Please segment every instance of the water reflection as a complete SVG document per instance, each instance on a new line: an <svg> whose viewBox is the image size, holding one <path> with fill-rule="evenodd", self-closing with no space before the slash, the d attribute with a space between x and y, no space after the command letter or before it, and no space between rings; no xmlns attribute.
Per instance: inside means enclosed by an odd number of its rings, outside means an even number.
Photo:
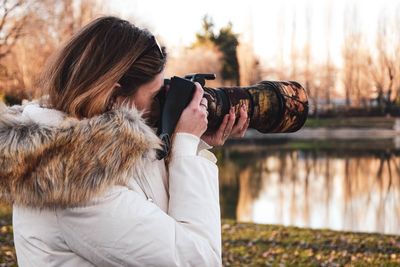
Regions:
<svg viewBox="0 0 400 267"><path fill-rule="evenodd" d="M246 146L232 146L216 152L219 156L220 174L221 201L222 217L227 218L234 218L240 221L247 221L298 226L302 227L325 228L343 230L400 234L400 156L396 151L388 150L342 150L338 151L334 149L289 149L281 150L268 147L254 152Z"/></svg>

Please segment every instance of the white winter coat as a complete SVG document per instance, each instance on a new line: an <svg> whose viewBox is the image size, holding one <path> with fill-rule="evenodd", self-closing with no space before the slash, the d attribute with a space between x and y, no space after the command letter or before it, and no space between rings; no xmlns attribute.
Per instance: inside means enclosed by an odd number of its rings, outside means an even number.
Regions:
<svg viewBox="0 0 400 267"><path fill-rule="evenodd" d="M0 162L0 185L4 185L0 192L0 198L13 204L13 223L15 247L19 266L215 266L221 266L221 236L218 179L218 171L214 154L203 148L210 148L196 136L184 133L177 134L174 139L169 164L154 159L154 148L159 147L159 140L141 118L141 114L136 110L122 109L81 121L69 118L59 111L42 108L30 102L28 105L0 109L0 151L3 156Z"/></svg>

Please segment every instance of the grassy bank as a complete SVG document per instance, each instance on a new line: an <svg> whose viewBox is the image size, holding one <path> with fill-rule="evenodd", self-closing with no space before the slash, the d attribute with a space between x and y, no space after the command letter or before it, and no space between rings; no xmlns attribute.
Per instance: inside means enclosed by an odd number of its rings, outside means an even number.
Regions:
<svg viewBox="0 0 400 267"><path fill-rule="evenodd" d="M222 224L223 236L223 261L225 266L369 266L373 265L384 266L400 266L400 236L395 236L375 234L365 234L324 230L314 230L272 225L262 225L242 223L237 223L233 221L224 220ZM9 208L0 205L0 266L16 266L16 259L12 239L11 213Z"/></svg>
<svg viewBox="0 0 400 267"><path fill-rule="evenodd" d="M11 221L12 221L11 214L11 208L8 206L0 204L0 267L16 266L16 259L15 252L13 244L13 239Z"/></svg>
<svg viewBox="0 0 400 267"><path fill-rule="evenodd" d="M344 232L325 230L315 230L273 225L263 225L239 223L232 221L224 221L222 226L223 232L223 258L225 266L400 266L400 236L395 236L376 234L371 234Z"/></svg>

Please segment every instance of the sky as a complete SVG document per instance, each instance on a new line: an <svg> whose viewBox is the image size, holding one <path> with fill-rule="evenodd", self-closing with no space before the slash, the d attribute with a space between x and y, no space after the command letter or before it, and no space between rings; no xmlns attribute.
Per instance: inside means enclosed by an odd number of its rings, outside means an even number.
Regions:
<svg viewBox="0 0 400 267"><path fill-rule="evenodd" d="M279 57L287 61L290 55L292 42L300 52L306 41L307 35L306 21L309 20L310 26L311 49L313 54L313 60L317 62L325 61L328 49L334 63L340 66L341 54L341 46L345 30L352 28L355 20L361 32L365 34L365 41L373 45L379 19L385 16L390 21L396 17L399 19L400 9L400 0L276 0L272 1L268 0L206 0L196 1L170 0L166 1L158 0L114 0L107 2L109 6L107 10L111 13L130 20L138 26L145 27L158 36L160 43L167 46L170 53L177 47L190 45L195 39L195 33L201 30L201 20L205 14L211 16L217 29L224 26L229 22L232 22L234 31L240 35L241 41L252 43L255 53L261 58L261 62L276 62ZM295 34L292 33L293 25L295 25Z"/></svg>

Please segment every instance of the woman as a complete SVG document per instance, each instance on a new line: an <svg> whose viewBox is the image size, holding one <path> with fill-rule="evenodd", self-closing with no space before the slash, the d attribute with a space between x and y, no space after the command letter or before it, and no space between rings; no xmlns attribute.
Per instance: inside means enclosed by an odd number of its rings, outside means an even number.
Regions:
<svg viewBox="0 0 400 267"><path fill-rule="evenodd" d="M172 150L168 162L155 159L155 150L160 148L160 141L153 129L146 124L152 110L153 99L162 85L166 57L150 33L116 17L103 17L93 21L71 38L45 69L42 86L48 95L48 101L7 108L2 106L0 116L0 199L13 203L13 220L14 238L19 266L221 266L221 239L218 182L218 171L213 154L206 149L212 146L223 144L228 136L243 136L248 126L246 111L242 109L236 124L233 110L225 117L220 129L213 135L204 135L207 125L207 106L201 86L197 84L196 91L190 104L182 113L173 137Z"/></svg>

